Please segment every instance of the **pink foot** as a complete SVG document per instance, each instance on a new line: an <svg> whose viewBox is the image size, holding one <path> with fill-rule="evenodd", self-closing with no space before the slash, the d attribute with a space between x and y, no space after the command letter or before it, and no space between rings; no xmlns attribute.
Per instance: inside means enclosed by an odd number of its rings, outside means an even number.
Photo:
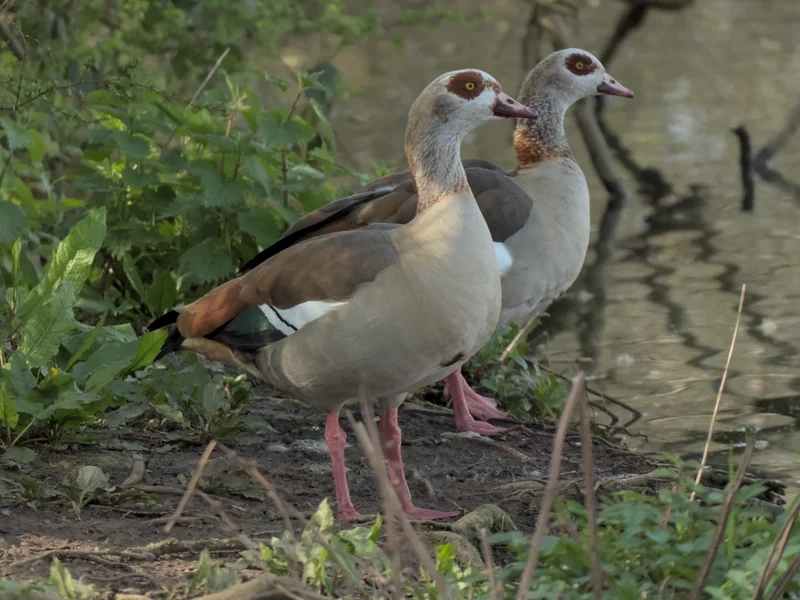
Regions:
<svg viewBox="0 0 800 600"><path fill-rule="evenodd" d="M340 507L337 512L337 517L342 520L349 520L354 519L359 517L360 515L352 505Z"/></svg>
<svg viewBox="0 0 800 600"><path fill-rule="evenodd" d="M403 511L406 516L412 519L425 520L433 520L458 517L462 514L458 511L452 512L444 512L421 508L413 506L403 507Z"/></svg>
<svg viewBox="0 0 800 600"><path fill-rule="evenodd" d="M469 403L467 393L470 392L479 398L484 398L472 392L461 374L460 369L451 374L446 379L446 389L450 394L452 398L455 423L457 431L471 431L486 436L498 435L506 430L494 426L488 423L475 421L469 409ZM505 414L497 410L490 406L490 409L500 414ZM472 400L476 403L481 401ZM482 399L487 401L492 399Z"/></svg>
<svg viewBox="0 0 800 600"><path fill-rule="evenodd" d="M497 401L492 398L482 396L478 394L473 390L465 385L465 394L468 411L472 416L486 420L491 419L510 419L510 415L506 412L496 409Z"/></svg>

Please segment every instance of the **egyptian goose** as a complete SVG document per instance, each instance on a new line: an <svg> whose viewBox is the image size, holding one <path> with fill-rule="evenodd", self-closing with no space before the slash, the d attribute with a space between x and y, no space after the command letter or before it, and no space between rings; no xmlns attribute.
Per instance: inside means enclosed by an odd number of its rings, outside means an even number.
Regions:
<svg viewBox="0 0 800 600"><path fill-rule="evenodd" d="M444 378L482 347L495 329L500 312L500 276L489 231L468 184L460 158L460 142L467 133L479 125L496 117L534 118L535 112L503 94L496 80L480 70L462 70L444 74L428 85L411 107L404 147L419 194L414 217L405 225L383 224L322 236L296 245L262 263L245 275L225 283L188 306L173 311L151 323L150 330L175 322L176 326L161 354L180 349L198 352L261 377L299 401L329 412L324 435L331 455L339 518L351 518L357 514L350 497L344 467L345 432L340 427L338 413L344 404L357 399L361 390L379 401L382 410L379 429L385 445L388 470L404 512L412 518L433 519L458 515L414 507L403 470L397 410L406 393ZM255 314L265 316L269 326L258 332L239 326Z"/></svg>
<svg viewBox="0 0 800 600"><path fill-rule="evenodd" d="M573 48L555 52L544 59L531 71L521 87L519 100L537 111L539 119L519 121L512 137L519 167L509 174L486 160L463 160L468 181L492 235L498 264L502 275L502 309L500 325L541 312L574 282L582 266L588 246L590 232L588 188L582 171L570 153L564 130L565 111L574 103L588 96L603 94L633 98L633 93L612 78L597 59L587 51ZM305 216L293 225L275 245L266 249L244 266L242 272L298 241L330 232L356 229L371 223L406 223L414 217L418 200L417 188L411 173L403 172L380 178L353 195L331 203ZM456 429L491 435L503 430L474 418L508 418L507 414L497 409L496 400L481 396L469 387L458 368L447 378L444 391L452 396Z"/></svg>

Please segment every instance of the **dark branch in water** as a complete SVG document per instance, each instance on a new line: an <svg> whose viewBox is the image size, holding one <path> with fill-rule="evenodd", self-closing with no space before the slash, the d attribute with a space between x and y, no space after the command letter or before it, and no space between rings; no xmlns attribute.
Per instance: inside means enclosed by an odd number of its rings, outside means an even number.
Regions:
<svg viewBox="0 0 800 600"><path fill-rule="evenodd" d="M791 110L784 128L767 141L762 148L757 151L753 158L753 170L766 182L772 184L791 196L796 204L800 204L800 185L786 178L779 172L771 168L768 163L786 144L800 126L800 103Z"/></svg>
<svg viewBox="0 0 800 600"><path fill-rule="evenodd" d="M754 208L754 201L755 195L751 146L749 133L744 126L740 125L732 130L739 140L740 148L740 165L743 189L742 210L746 212L752 212Z"/></svg>

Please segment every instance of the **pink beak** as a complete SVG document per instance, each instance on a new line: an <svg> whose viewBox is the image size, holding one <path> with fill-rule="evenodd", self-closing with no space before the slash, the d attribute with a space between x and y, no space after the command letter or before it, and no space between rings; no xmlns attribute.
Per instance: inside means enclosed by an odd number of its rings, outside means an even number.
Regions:
<svg viewBox="0 0 800 600"><path fill-rule="evenodd" d="M501 91L497 93L497 98L493 110L493 114L498 117L511 118L531 119L539 117L536 111L520 103L513 98Z"/></svg>
<svg viewBox="0 0 800 600"><path fill-rule="evenodd" d="M628 98L633 98L634 96L633 92L613 79L608 73L604 73L602 82L597 86L597 94L617 96Z"/></svg>

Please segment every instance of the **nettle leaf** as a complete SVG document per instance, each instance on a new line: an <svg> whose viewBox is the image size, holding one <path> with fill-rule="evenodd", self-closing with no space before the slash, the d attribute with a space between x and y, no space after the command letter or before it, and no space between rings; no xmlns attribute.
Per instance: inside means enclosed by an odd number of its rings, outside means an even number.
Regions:
<svg viewBox="0 0 800 600"><path fill-rule="evenodd" d="M27 136L31 138L31 143L28 147L28 152L31 159L35 164L40 164L42 161L46 153L46 143L43 137L35 130L31 129L26 131Z"/></svg>
<svg viewBox="0 0 800 600"><path fill-rule="evenodd" d="M181 275L188 283L199 284L213 282L231 274L236 264L218 239L208 238L199 244L195 245L184 253L179 260L179 271Z"/></svg>
<svg viewBox="0 0 800 600"><path fill-rule="evenodd" d="M294 116L287 120L288 112L284 109L278 109L261 115L259 119L259 127L267 142L280 145L291 145L312 139L315 134L313 127L300 117Z"/></svg>
<svg viewBox="0 0 800 600"><path fill-rule="evenodd" d="M307 164L297 164L290 169L289 173L303 177L315 179L325 179L325 175L316 169Z"/></svg>
<svg viewBox="0 0 800 600"><path fill-rule="evenodd" d="M214 207L234 207L243 201L243 196L235 181L230 179L225 179L216 173L209 173L203 177L204 192L203 196L207 205Z"/></svg>
<svg viewBox="0 0 800 600"><path fill-rule="evenodd" d="M25 233L27 224L27 218L22 208L18 205L9 201L0 201L0 244L8 244L20 237Z"/></svg>
<svg viewBox="0 0 800 600"><path fill-rule="evenodd" d="M11 151L26 148L34 142L21 127L18 123L6 117L0 117L0 124L6 135L8 146Z"/></svg>
<svg viewBox="0 0 800 600"><path fill-rule="evenodd" d="M90 211L88 215L73 227L68 235L58 246L46 268L44 276L40 282L27 296L25 302L17 311L15 324L19 325L36 306L53 294L54 288L63 282L69 282L74 293L79 293L84 282L88 278L95 255L101 247L106 231L106 212L104 207L97 210Z"/></svg>
<svg viewBox="0 0 800 600"><path fill-rule="evenodd" d="M74 284L69 281L64 281L42 301L28 314L20 331L22 341L18 349L30 367L35 368L46 365L57 352L62 340L75 329L76 325L72 309L76 298ZM30 302L26 302L25 306L29 306Z"/></svg>
<svg viewBox="0 0 800 600"><path fill-rule="evenodd" d="M275 217L274 211L265 207L253 207L244 212L240 212L237 217L239 226L243 232L250 234L260 246L266 247L271 245L280 239L282 231Z"/></svg>
<svg viewBox="0 0 800 600"><path fill-rule="evenodd" d="M132 135L127 132L113 132L112 138L122 154L130 158L137 160L145 158L150 152L150 144L148 140L138 135Z"/></svg>
<svg viewBox="0 0 800 600"><path fill-rule="evenodd" d="M165 271L156 277L153 282L146 290L145 302L153 314L159 315L164 313L174 305L178 295L177 283L171 272Z"/></svg>
<svg viewBox="0 0 800 600"><path fill-rule="evenodd" d="M135 291L141 300L144 300L145 294L144 286L134 261L129 252L125 252L123 255L123 270L127 278L133 287Z"/></svg>

